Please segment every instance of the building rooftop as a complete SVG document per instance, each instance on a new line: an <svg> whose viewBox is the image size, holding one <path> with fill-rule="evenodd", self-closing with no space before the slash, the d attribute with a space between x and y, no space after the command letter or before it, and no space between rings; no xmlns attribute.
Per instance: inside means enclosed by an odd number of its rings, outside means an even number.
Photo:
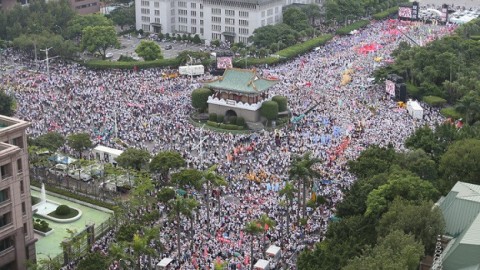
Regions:
<svg viewBox="0 0 480 270"><path fill-rule="evenodd" d="M471 270L480 268L480 186L468 183L461 182L457 182L447 196L443 198L437 203L443 214L446 226L446 234L454 237L448 244L443 253L443 265L445 270L454 269Z"/></svg>
<svg viewBox="0 0 480 270"><path fill-rule="evenodd" d="M276 84L279 80L263 79L258 76L255 70L233 68L225 70L223 76L216 80L206 83L205 86L216 90L222 90L230 92L234 92L244 94L259 94L268 90L272 86Z"/></svg>
<svg viewBox="0 0 480 270"><path fill-rule="evenodd" d="M11 130L15 130L18 128L26 128L31 124L27 122L22 120L10 117L4 116L5 115L0 115L0 131L1 133L10 131Z"/></svg>

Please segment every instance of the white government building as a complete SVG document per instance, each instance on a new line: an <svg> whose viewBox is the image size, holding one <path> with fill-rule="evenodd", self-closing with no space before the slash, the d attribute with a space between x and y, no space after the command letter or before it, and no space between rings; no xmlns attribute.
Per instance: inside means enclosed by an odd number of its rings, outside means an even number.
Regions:
<svg viewBox="0 0 480 270"><path fill-rule="evenodd" d="M214 40L219 40L231 42L240 42L247 43L247 38L252 35L255 29L264 26L282 22L282 7L292 4L310 4L315 3L323 6L324 0L185 0L181 1L177 0L135 0L136 16L136 28L151 33L174 33L197 34L208 42Z"/></svg>

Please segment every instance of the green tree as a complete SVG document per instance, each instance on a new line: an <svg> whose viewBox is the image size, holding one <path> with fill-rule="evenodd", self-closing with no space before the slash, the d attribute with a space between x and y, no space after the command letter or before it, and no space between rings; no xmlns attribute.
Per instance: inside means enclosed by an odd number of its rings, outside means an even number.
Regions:
<svg viewBox="0 0 480 270"><path fill-rule="evenodd" d="M177 231L177 254L181 254L180 238L181 228L181 216L189 217L192 213L197 206L198 208L198 202L194 199L177 196L176 199L170 201L169 204L171 210L169 214L170 218L176 221Z"/></svg>
<svg viewBox="0 0 480 270"><path fill-rule="evenodd" d="M377 174L388 171L391 164L394 164L397 157L397 155L392 145L387 148L376 146L371 146L361 153L361 154L356 160L348 162L349 167L351 172L360 178L365 178L370 177Z"/></svg>
<svg viewBox="0 0 480 270"><path fill-rule="evenodd" d="M286 235L290 235L290 213L292 209L293 205L293 202L295 198L295 193L298 191L291 182L287 182L283 188L279 191L280 196L285 196L288 202L287 216L286 214L287 219L286 230L287 228Z"/></svg>
<svg viewBox="0 0 480 270"><path fill-rule="evenodd" d="M270 122L273 120L277 119L279 110L278 105L275 101L267 101L263 102L261 107L260 110L262 116L263 116Z"/></svg>
<svg viewBox="0 0 480 270"><path fill-rule="evenodd" d="M165 179L168 175L169 171L173 169L173 170L178 169L185 166L185 160L179 152L173 151L164 151L160 152L153 157L150 163L149 168L152 173L159 173Z"/></svg>
<svg viewBox="0 0 480 270"><path fill-rule="evenodd" d="M400 162L402 167L413 172L423 179L432 182L438 179L437 165L433 159L421 149L415 149L417 150L410 151L404 154Z"/></svg>
<svg viewBox="0 0 480 270"><path fill-rule="evenodd" d="M72 134L67 137L67 145L71 148L79 153L79 157L81 160L82 156L82 152L92 147L92 142L88 133L74 133L76 134Z"/></svg>
<svg viewBox="0 0 480 270"><path fill-rule="evenodd" d="M150 159L150 153L146 150L134 148L128 148L119 156L115 159L119 166L126 168L135 169L133 170L139 171L147 166Z"/></svg>
<svg viewBox="0 0 480 270"><path fill-rule="evenodd" d="M270 230L274 229L275 223L275 221L271 219L268 215L264 214L263 214L257 219L257 223L263 228L263 235L262 240L263 238L262 245L262 249L264 252L264 256L266 256L266 246L265 242L266 236L267 231Z"/></svg>
<svg viewBox="0 0 480 270"><path fill-rule="evenodd" d="M301 9L293 7L294 8L289 8L284 11L283 14L283 22L288 25L294 30L298 32L310 28L308 21L308 17L307 16Z"/></svg>
<svg viewBox="0 0 480 270"><path fill-rule="evenodd" d="M134 5L129 7L120 7L110 12L110 17L111 19L115 24L120 26L122 30L123 30L125 26L131 26L129 27L135 26L135 9Z"/></svg>
<svg viewBox="0 0 480 270"><path fill-rule="evenodd" d="M200 112L205 112L208 107L208 102L207 104L208 97L212 95L213 93L212 89L206 88L199 88L197 89L196 89L192 92L191 97L192 106Z"/></svg>
<svg viewBox="0 0 480 270"><path fill-rule="evenodd" d="M286 97L284 96L277 95L272 97L272 101L274 101L278 104L278 108L279 112L282 112L287 111L288 107L288 102Z"/></svg>
<svg viewBox="0 0 480 270"><path fill-rule="evenodd" d="M320 6L317 4L307 4L309 5L302 6L301 9L304 14L308 17L309 23L310 25L314 25L315 24L315 20L321 17L321 15Z"/></svg>
<svg viewBox="0 0 480 270"><path fill-rule="evenodd" d="M77 15L65 25L67 26L65 32L66 38L71 39L80 38L84 30L88 27L109 26L113 26L113 22L101 14L90 14L86 15Z"/></svg>
<svg viewBox="0 0 480 270"><path fill-rule="evenodd" d="M475 91L471 91L468 93L460 99L455 109L459 112L463 114L467 123L472 125L473 124L479 120L480 120L480 96L479 92Z"/></svg>
<svg viewBox="0 0 480 270"><path fill-rule="evenodd" d="M311 152L308 152L302 156L296 156L294 157L289 171L290 177L301 183L302 189L302 218L305 219L306 217L306 192L307 188L311 183L314 177L319 177L320 173L314 168L315 165L321 162L321 160L317 158L311 158Z"/></svg>
<svg viewBox="0 0 480 270"><path fill-rule="evenodd" d="M427 254L433 254L436 244L436 236L444 234L445 224L441 210L431 202L422 202L418 205L407 202L397 198L392 204L387 212L383 214L376 229L381 237L387 236L390 232L397 230L403 231L404 233L413 235L417 241L421 241L421 242L425 248Z"/></svg>
<svg viewBox="0 0 480 270"><path fill-rule="evenodd" d="M61 134L57 132L48 132L48 133L41 135L35 139L34 138L33 145L40 147L39 148L47 149L51 152L56 152L60 147L64 145L65 141L65 137Z"/></svg>
<svg viewBox="0 0 480 270"><path fill-rule="evenodd" d="M199 35L197 34L195 34L192 41L193 41L194 44L198 44L202 43L202 42Z"/></svg>
<svg viewBox="0 0 480 270"><path fill-rule="evenodd" d="M424 256L424 248L422 244L415 240L413 236L404 233L400 231L393 231L384 238L379 240L379 244L372 249L367 249L363 255L354 259L346 266L341 269L346 270L360 270L383 269L404 269L413 270L418 269L419 260Z"/></svg>
<svg viewBox="0 0 480 270"><path fill-rule="evenodd" d="M115 29L113 26L88 26L83 30L83 34L81 44L81 49L89 51L91 53L98 52L101 56L104 61L106 57L106 50L112 47L119 48L120 44L117 37Z"/></svg>
<svg viewBox="0 0 480 270"><path fill-rule="evenodd" d="M12 116L14 112L13 110L13 106L14 102L13 98L5 93L4 91L0 91L0 114L3 115L8 116Z"/></svg>
<svg viewBox="0 0 480 270"><path fill-rule="evenodd" d="M170 187L163 187L157 194L157 199L161 202L165 204L176 197L176 194L175 189L174 189Z"/></svg>
<svg viewBox="0 0 480 270"><path fill-rule="evenodd" d="M192 187L196 189L196 190L200 190L202 186L202 172L196 169L182 169L182 170L176 173L172 174L172 183L176 184L179 188L186 189L190 187Z"/></svg>
<svg viewBox="0 0 480 270"><path fill-rule="evenodd" d="M478 176L480 175L480 165L477 160L480 160L480 140L476 139L464 139L456 142L449 146L448 150L446 152L442 157L440 161L439 167L444 183L442 190L444 192L448 192L455 183L459 181L475 184L480 184L480 180Z"/></svg>
<svg viewBox="0 0 480 270"><path fill-rule="evenodd" d="M202 182L206 183L205 194L207 209L207 223L208 231L210 231L210 207L211 187L216 187L224 186L228 185L224 177L216 173L217 167L218 166L214 165L202 172ZM220 202L220 197L219 199L219 204Z"/></svg>
<svg viewBox="0 0 480 270"><path fill-rule="evenodd" d="M250 235L251 239L250 248L250 269L253 269L254 264L253 253L253 243L255 239L255 236L261 234L263 230L262 226L255 220L247 223L246 224L244 230L246 234Z"/></svg>
<svg viewBox="0 0 480 270"><path fill-rule="evenodd" d="M388 208L395 198L399 197L412 202L419 203L423 201L435 200L438 199L439 192L430 182L420 179L419 177L408 171L402 171L395 168L389 175L387 183L370 192L367 199L367 209L364 215L370 215L378 217L389 209Z"/></svg>
<svg viewBox="0 0 480 270"><path fill-rule="evenodd" d="M148 41L142 40L140 44L135 50L136 53L146 61L151 61L164 58L163 57L161 51L160 46L153 41Z"/></svg>
<svg viewBox="0 0 480 270"><path fill-rule="evenodd" d="M98 252L90 252L92 253L87 253L87 255L81 260L80 261L77 266L77 269L82 270L88 270L107 269L110 265L110 260L107 256L103 255Z"/></svg>

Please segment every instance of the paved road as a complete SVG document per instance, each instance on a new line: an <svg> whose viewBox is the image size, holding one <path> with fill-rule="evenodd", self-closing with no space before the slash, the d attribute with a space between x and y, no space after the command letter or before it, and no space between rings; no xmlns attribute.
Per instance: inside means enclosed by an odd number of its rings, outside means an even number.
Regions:
<svg viewBox="0 0 480 270"><path fill-rule="evenodd" d="M161 47L164 58L174 58L181 52L186 50L193 51L197 51L206 50L205 45L198 45L189 43L177 42L157 42ZM129 37L131 38L120 37L119 40L121 44L121 48L117 49L110 49L106 52L113 54L112 60L117 60L122 55L130 56L135 58L139 56L135 52L136 47L139 45L142 39L138 39L137 37ZM171 45L173 49L165 49L167 45Z"/></svg>

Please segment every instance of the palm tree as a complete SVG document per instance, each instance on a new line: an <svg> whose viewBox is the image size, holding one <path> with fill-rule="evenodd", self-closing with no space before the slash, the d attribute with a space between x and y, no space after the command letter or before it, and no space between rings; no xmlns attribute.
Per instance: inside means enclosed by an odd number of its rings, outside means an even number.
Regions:
<svg viewBox="0 0 480 270"><path fill-rule="evenodd" d="M256 221L255 220L253 221L247 222L244 229L245 233L249 234L251 237L251 241L250 258L250 262L251 266L250 269L253 269L254 264L253 257L253 246L254 236L259 234L261 233L263 229L260 224Z"/></svg>
<svg viewBox="0 0 480 270"><path fill-rule="evenodd" d="M478 93L472 90L460 99L458 103L457 102L456 110L461 113L465 116L465 120L468 124L472 125L473 124L479 119L480 119L480 97Z"/></svg>
<svg viewBox="0 0 480 270"><path fill-rule="evenodd" d="M178 195L175 200L171 200L169 203L171 211L169 215L171 219L176 220L177 226L177 245L178 257L180 257L181 251L180 245L181 219L181 215L187 216L191 216L194 209L198 206L198 202L194 199L190 198L184 198Z"/></svg>
<svg viewBox="0 0 480 270"><path fill-rule="evenodd" d="M292 178L297 180L299 185L302 184L302 218L305 219L306 215L306 191L307 187L311 182L312 177L318 177L320 176L319 172L311 168L318 163L322 161L317 158L312 158L310 152L306 152L303 156L299 157L294 157L294 161L292 163L289 173Z"/></svg>
<svg viewBox="0 0 480 270"><path fill-rule="evenodd" d="M266 249L265 240L266 236L266 232L271 229L275 226L275 221L271 219L268 215L264 214L263 213L257 221L259 225L260 224L263 230L263 234L262 249L265 256Z"/></svg>
<svg viewBox="0 0 480 270"><path fill-rule="evenodd" d="M297 190L292 183L288 182L283 189L281 189L279 193L280 193L281 196L285 196L288 202L287 215L287 231L286 235L289 235L290 229L290 213L293 205L293 201L295 197L295 192L296 194Z"/></svg>
<svg viewBox="0 0 480 270"><path fill-rule="evenodd" d="M226 186L227 184L225 178L217 174L216 171L217 166L215 165L212 166L202 173L202 178L206 185L205 195L207 207L207 221L208 231L210 231L210 201L211 191L210 193L211 186L219 187L220 186Z"/></svg>

